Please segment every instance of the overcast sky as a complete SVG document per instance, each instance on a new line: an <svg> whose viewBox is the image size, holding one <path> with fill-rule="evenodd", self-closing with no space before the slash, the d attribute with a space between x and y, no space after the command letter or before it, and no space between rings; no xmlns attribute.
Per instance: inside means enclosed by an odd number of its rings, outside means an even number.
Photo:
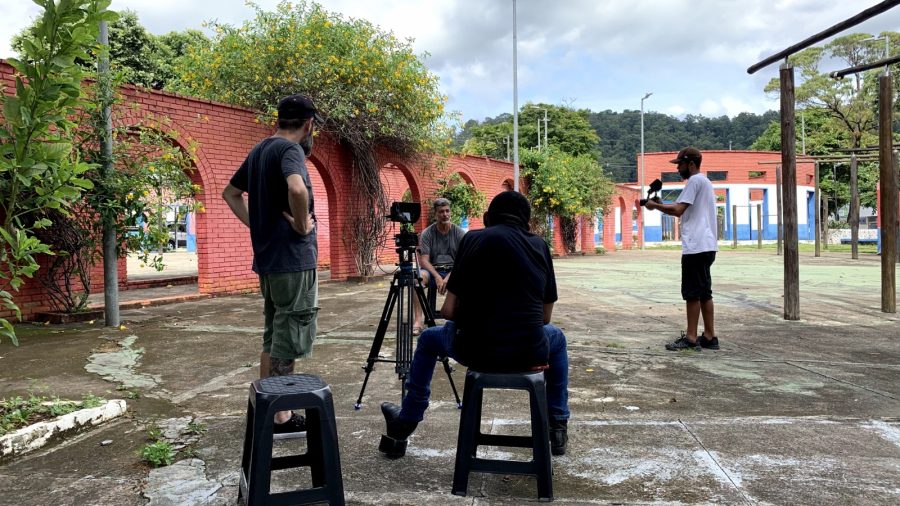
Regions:
<svg viewBox="0 0 900 506"><path fill-rule="evenodd" d="M520 105L528 101L567 105L594 110L638 110L644 92L654 92L645 102L645 110L677 115L732 116L744 111L760 113L779 106L761 91L766 82L777 74L777 64L750 76L745 69L763 58L880 2L873 0L561 0L518 0L518 88ZM460 112L464 120L495 116L513 109L513 0L323 0L326 9L352 17L365 18L400 37L412 37L418 53L429 53L425 63L440 76L442 89L449 97L448 109ZM215 3L180 0L112 0L113 10L134 9L147 30L157 34L200 26L211 19L238 25L253 13L242 0L219 0ZM10 56L9 40L38 14L40 8L28 0L3 0L0 4L0 56ZM900 31L900 8L896 8L847 32ZM255 0L264 8L272 9L278 0Z"/></svg>

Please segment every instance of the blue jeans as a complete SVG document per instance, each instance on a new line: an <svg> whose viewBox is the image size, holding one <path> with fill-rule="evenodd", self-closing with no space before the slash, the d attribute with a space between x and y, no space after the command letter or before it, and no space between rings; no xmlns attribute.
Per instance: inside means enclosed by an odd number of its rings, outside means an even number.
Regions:
<svg viewBox="0 0 900 506"><path fill-rule="evenodd" d="M413 422L422 421L429 402L431 382L437 359L441 357L449 357L458 360L453 347L456 331L454 321L447 321L445 325L425 329L419 337L406 382L407 393L402 402L400 419ZM567 420L570 415L568 407L568 363L565 336L559 328L549 324L544 326L544 332L548 340L549 348L549 368L544 372L547 391L547 398L549 415L552 420Z"/></svg>

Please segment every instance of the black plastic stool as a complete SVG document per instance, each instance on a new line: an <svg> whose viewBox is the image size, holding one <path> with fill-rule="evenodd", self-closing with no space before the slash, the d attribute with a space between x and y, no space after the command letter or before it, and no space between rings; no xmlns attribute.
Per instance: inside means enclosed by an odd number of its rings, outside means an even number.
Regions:
<svg viewBox="0 0 900 506"><path fill-rule="evenodd" d="M452 494L466 496L470 472L530 475L537 477L539 501L552 501L551 457L545 383L543 371L505 374L482 373L470 369L466 375L457 449ZM480 426L482 410L483 390L488 388L525 390L529 391L532 436L493 435L480 433ZM478 445L533 448L532 460L527 462L484 459L476 457Z"/></svg>
<svg viewBox="0 0 900 506"><path fill-rule="evenodd" d="M254 381L250 388L240 479L239 498L245 505L291 505L327 502L332 505L344 505L344 497L337 435L332 397L329 386L315 375L294 375L271 377ZM303 454L272 458L274 416L277 412L305 408L307 429L307 452ZM313 488L305 490L270 494L271 471L310 466Z"/></svg>

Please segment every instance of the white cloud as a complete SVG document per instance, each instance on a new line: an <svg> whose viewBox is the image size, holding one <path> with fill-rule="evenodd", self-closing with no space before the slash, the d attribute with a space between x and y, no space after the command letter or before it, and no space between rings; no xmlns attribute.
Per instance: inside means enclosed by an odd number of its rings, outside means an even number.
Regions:
<svg viewBox="0 0 900 506"><path fill-rule="evenodd" d="M762 58L876 4L878 0L843 2L816 0L646 0L599 2L595 0L567 0L553 3L518 1L519 79L520 102L537 99L559 104L565 99L576 99L576 104L596 110L638 109L640 93L645 89L657 92L648 105L671 114L736 114L745 110L759 112L778 106L765 98L761 87L775 74L774 66L749 77L745 69ZM431 53L425 63L442 77L443 90L451 97L450 109L461 109L465 117L485 118L512 109L512 2L461 0L330 0L322 3L326 9L349 17L364 18L402 38L413 37L416 51ZM219 0L211 10L208 3L179 0L113 0L113 9L135 9L144 25L154 33L200 27L202 22L213 18L237 25L254 12L240 0ZM26 25L39 8L30 2L8 0L0 4L0 54L9 54L8 40ZM894 9L849 31L854 32L900 31L900 9ZM272 10L279 0L256 0L264 10Z"/></svg>

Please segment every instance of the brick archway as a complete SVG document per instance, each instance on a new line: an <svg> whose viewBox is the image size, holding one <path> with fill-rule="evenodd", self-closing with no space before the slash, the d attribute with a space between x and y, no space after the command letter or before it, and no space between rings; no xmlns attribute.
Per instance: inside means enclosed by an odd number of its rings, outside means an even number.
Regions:
<svg viewBox="0 0 900 506"><path fill-rule="evenodd" d="M272 127L259 122L256 111L221 103L128 85L118 89L122 100L113 115L120 124L138 127L165 117L165 126L177 133L176 142L184 149L195 145L195 179L202 187L197 197L203 201L206 212L197 216L199 290L203 293L238 293L258 290L258 277L251 271L252 253L248 231L232 214L220 194L253 146L273 133ZM308 162L317 202L328 209L320 215L320 265L329 265L332 279L344 279L357 273L351 249L342 241L350 214L352 172L354 165L349 149L323 131L316 139L315 150ZM389 164L402 172L415 200L421 202L434 193L437 175L458 172L483 192L489 200L502 190L501 184L513 174L512 163L474 156L455 156L448 158L404 158L385 150L379 150L376 155L380 167ZM39 283L30 283L16 293L16 298L26 297L31 303L24 310L25 317L48 308L47 297ZM0 92L15 94L15 69L0 60ZM481 219L474 217L470 220L472 227L481 227ZM424 216L416 226L420 231L428 221Z"/></svg>

